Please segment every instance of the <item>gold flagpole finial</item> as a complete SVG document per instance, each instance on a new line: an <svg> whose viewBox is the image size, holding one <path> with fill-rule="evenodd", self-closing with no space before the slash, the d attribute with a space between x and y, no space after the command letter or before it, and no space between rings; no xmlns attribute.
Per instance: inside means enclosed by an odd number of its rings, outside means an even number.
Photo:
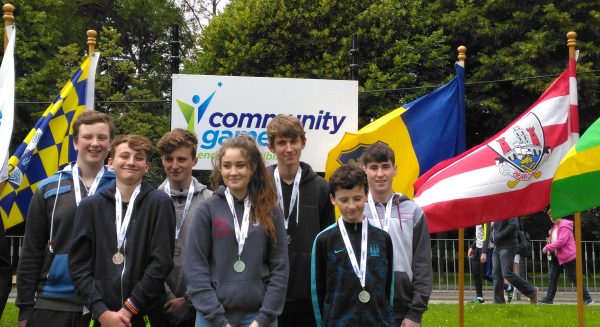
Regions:
<svg viewBox="0 0 600 327"><path fill-rule="evenodd" d="M465 46L462 45L457 48L458 52L458 61L464 62L466 58L466 54L467 50L466 46Z"/></svg>
<svg viewBox="0 0 600 327"><path fill-rule="evenodd" d="M3 9L4 13L3 18L4 22L4 26L10 26L14 24L14 16L13 14L15 7L11 4L8 3L3 5ZM8 47L8 37L6 33L4 33L4 50L5 52L7 45Z"/></svg>
<svg viewBox="0 0 600 327"><path fill-rule="evenodd" d="M88 54L88 56L90 56L94 53L96 46L97 42L96 41L97 32L94 30L89 30L86 32L87 36Z"/></svg>
<svg viewBox="0 0 600 327"><path fill-rule="evenodd" d="M570 58L574 58L577 44L577 33L573 31L571 31L567 33L567 45L569 49L569 56Z"/></svg>
<svg viewBox="0 0 600 327"><path fill-rule="evenodd" d="M3 5L4 16L3 14L4 25L7 26L13 25L14 20L14 16L13 13L15 9L15 8L12 4L8 3L6 4Z"/></svg>

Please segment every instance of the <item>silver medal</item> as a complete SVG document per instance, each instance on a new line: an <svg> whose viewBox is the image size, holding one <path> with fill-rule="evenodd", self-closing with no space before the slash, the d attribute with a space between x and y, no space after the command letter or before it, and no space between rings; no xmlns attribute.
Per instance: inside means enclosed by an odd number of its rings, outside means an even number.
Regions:
<svg viewBox="0 0 600 327"><path fill-rule="evenodd" d="M366 290L362 290L359 294L358 297L360 302L365 303L369 302L370 300L370 294Z"/></svg>
<svg viewBox="0 0 600 327"><path fill-rule="evenodd" d="M116 252L112 257L112 262L116 265L121 265L124 261L124 257L122 253L118 252Z"/></svg>
<svg viewBox="0 0 600 327"><path fill-rule="evenodd" d="M182 253L182 248L178 246L177 245L174 249L174 256L180 256Z"/></svg>
<svg viewBox="0 0 600 327"><path fill-rule="evenodd" d="M245 269L245 263L240 259L238 259L234 264L233 266L234 270L235 271L239 273L243 272Z"/></svg>

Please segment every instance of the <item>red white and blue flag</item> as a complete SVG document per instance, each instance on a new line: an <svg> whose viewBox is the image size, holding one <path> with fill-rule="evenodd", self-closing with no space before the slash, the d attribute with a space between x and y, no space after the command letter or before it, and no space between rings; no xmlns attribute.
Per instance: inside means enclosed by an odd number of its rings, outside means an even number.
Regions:
<svg viewBox="0 0 600 327"><path fill-rule="evenodd" d="M415 184L415 200L425 212L431 233L446 231L533 213L541 211L549 204L551 185L555 171L562 158L577 140L579 132L575 59L571 58L568 69L560 75L533 105L499 133L487 141L454 158L441 162L419 178Z"/></svg>

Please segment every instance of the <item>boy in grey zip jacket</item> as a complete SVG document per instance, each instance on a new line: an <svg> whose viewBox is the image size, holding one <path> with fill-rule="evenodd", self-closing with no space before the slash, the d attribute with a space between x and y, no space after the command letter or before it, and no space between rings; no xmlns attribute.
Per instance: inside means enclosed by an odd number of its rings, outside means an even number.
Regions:
<svg viewBox="0 0 600 327"><path fill-rule="evenodd" d="M369 219L369 223L386 230L391 236L394 252L394 313L397 324L404 326L420 326L422 315L426 311L433 284L430 237L424 213L420 207L404 195L392 192L392 182L397 173L394 153L389 146L381 142L377 142L366 149L362 156L363 168L366 172L369 184L369 198L363 214Z"/></svg>
<svg viewBox="0 0 600 327"><path fill-rule="evenodd" d="M175 249L173 260L174 266L165 283L167 301L164 305L166 318L171 326L183 327L195 325L195 311L186 290L186 282L184 274L185 256L192 221L200 202L210 198L213 192L191 175L197 161L196 150L198 144L197 137L189 131L180 128L176 128L166 133L158 142L157 146L167 178L159 187L160 191L167 193L173 201L176 212L176 226Z"/></svg>

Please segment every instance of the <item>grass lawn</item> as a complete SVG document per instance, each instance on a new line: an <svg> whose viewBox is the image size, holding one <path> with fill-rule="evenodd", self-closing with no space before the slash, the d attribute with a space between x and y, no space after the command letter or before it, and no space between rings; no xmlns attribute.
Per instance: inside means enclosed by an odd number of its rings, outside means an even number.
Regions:
<svg viewBox="0 0 600 327"><path fill-rule="evenodd" d="M541 305L519 304L508 304L502 305L485 303L476 305L472 304L465 304L464 315L464 326L485 327L501 326L536 327L558 326L563 327L577 326L578 318L576 305ZM458 304L431 304L422 321L422 326L458 326ZM588 327L593 326L600 326L600 305L584 306L584 326Z"/></svg>
<svg viewBox="0 0 600 327"><path fill-rule="evenodd" d="M504 326L533 327L542 327L553 326L568 327L577 325L577 305L549 305L509 304L505 305L485 304L475 305L466 303L464 315L465 326L484 327ZM458 326L458 304L431 304L422 321L422 325L427 327ZM589 327L600 326L600 305L584 306L584 326ZM4 327L10 327L17 326L17 309L13 303L7 303L0 325Z"/></svg>

